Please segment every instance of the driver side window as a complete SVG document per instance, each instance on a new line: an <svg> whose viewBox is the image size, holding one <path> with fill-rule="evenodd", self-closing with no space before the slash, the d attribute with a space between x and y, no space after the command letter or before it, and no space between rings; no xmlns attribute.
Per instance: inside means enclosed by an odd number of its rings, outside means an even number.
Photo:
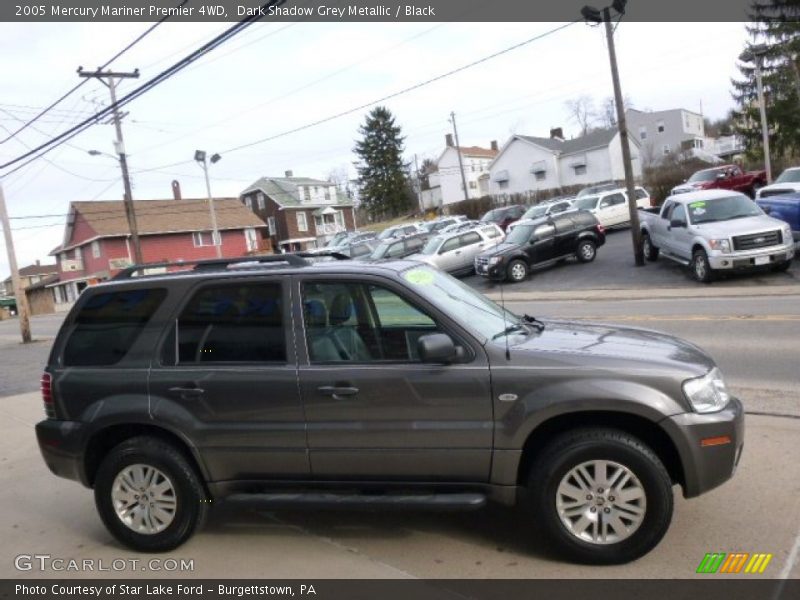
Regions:
<svg viewBox="0 0 800 600"><path fill-rule="evenodd" d="M438 254L442 254L446 252L458 249L460 246L459 237L454 237L449 239L443 243Z"/></svg>
<svg viewBox="0 0 800 600"><path fill-rule="evenodd" d="M679 221L685 223L687 222L686 213L684 205L680 204L676 204L676 205L672 212L671 221Z"/></svg>

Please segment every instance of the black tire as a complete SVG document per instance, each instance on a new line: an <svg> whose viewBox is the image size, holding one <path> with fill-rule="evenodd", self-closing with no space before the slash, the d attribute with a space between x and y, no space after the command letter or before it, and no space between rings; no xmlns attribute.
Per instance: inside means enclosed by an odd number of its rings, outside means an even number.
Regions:
<svg viewBox="0 0 800 600"><path fill-rule="evenodd" d="M507 279L513 283L518 283L525 280L527 278L529 271L528 265L522 259L515 259L510 262L506 271Z"/></svg>
<svg viewBox="0 0 800 600"><path fill-rule="evenodd" d="M772 270L776 272L784 272L788 270L791 265L792 260L787 260L772 266Z"/></svg>
<svg viewBox="0 0 800 600"><path fill-rule="evenodd" d="M714 278L713 270L709 263L707 254L704 249L699 248L693 252L692 260L690 264L692 275L696 281L707 284L712 282Z"/></svg>
<svg viewBox="0 0 800 600"><path fill-rule="evenodd" d="M652 262L657 260L659 255L659 249L653 244L651 239L648 233L644 232L642 234L642 246L644 255L647 260Z"/></svg>
<svg viewBox="0 0 800 600"><path fill-rule="evenodd" d="M180 546L204 523L208 507L207 496L200 478L184 455L174 445L153 437L142 436L129 439L112 449L102 461L95 478L95 502L99 513L107 529L121 543L137 551L146 552L165 552ZM123 470L133 465L144 465L155 468L168 478L174 490L175 510L171 522L161 531L154 533L139 533L123 522L116 512L112 498L112 490L117 477Z"/></svg>
<svg viewBox="0 0 800 600"><path fill-rule="evenodd" d="M578 429L561 435L550 442L540 453L530 472L527 485L529 507L537 525L548 542L567 559L588 564L620 564L629 562L643 556L658 544L669 528L673 510L672 482L662 463L655 453L639 439L622 431L610 429ZM617 542L597 543L581 539L570 531L562 521L557 504L559 486L563 478L573 469L583 463L595 460L612 461L631 470L644 492L646 506L642 522L629 536ZM592 514L600 523L601 511L596 510Z"/></svg>
<svg viewBox="0 0 800 600"><path fill-rule="evenodd" d="M594 241L587 239L579 241L576 250L576 256L579 261L583 263L592 262L596 257L596 245Z"/></svg>

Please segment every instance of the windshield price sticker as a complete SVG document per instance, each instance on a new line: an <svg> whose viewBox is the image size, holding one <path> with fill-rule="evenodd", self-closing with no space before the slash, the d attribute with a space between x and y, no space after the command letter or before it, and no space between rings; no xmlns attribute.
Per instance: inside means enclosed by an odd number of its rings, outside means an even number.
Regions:
<svg viewBox="0 0 800 600"><path fill-rule="evenodd" d="M429 271L421 269L414 269L407 272L404 277L408 282L417 285L431 285L434 281L434 275Z"/></svg>

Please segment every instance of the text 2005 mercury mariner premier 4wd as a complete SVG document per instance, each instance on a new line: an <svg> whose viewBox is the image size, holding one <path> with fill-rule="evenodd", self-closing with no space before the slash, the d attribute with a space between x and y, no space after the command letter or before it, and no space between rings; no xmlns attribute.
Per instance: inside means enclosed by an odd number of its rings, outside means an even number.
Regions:
<svg viewBox="0 0 800 600"><path fill-rule="evenodd" d="M741 402L729 395L719 369L708 355L690 343L654 331L517 317L438 269L410 261L359 263L281 255L255 259L182 263L182 272L134 277L143 267L131 267L109 282L86 289L62 325L41 381L47 418L35 427L41 451L51 471L93 488L98 511L109 531L124 544L141 551L167 551L187 540L202 522L211 501L249 502L265 508L330 507L472 509L491 501L524 505L543 538L573 561L618 564L644 555L660 541L672 520L674 484L694 498L731 478L742 452L744 420Z"/></svg>

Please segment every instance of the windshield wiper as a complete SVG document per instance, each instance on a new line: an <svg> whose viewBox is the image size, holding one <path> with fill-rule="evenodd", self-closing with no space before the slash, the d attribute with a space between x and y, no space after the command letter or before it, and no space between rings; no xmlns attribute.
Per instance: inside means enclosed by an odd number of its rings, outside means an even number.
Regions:
<svg viewBox="0 0 800 600"><path fill-rule="evenodd" d="M525 313L522 317L525 323L535 328L539 332L543 331L546 327L544 323L536 318Z"/></svg>
<svg viewBox="0 0 800 600"><path fill-rule="evenodd" d="M506 336L516 331L523 331L523 332L527 331L525 327L521 323L517 323L507 327L502 331L496 334L492 338L492 340L498 339L498 338Z"/></svg>

